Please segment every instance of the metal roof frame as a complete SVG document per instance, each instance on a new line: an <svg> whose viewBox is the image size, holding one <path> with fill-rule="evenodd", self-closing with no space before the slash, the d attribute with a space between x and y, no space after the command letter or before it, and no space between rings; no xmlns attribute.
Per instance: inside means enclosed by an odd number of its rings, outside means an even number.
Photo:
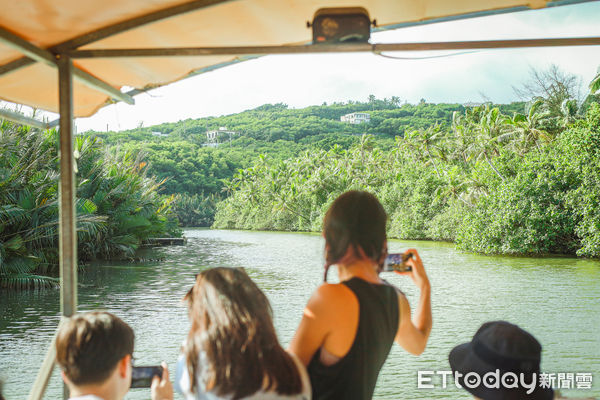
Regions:
<svg viewBox="0 0 600 400"><path fill-rule="evenodd" d="M577 37L573 38L552 38L505 40L468 41L440 42L391 43L371 44L367 43L349 44L319 44L283 46L216 47L169 48L137 49L107 49L73 50L66 53L73 58L99 58L189 56L230 55L257 55L328 53L363 52L380 53L386 51L423 51L446 50L493 49L543 47L576 46L583 46L600 45L600 37Z"/></svg>
<svg viewBox="0 0 600 400"><path fill-rule="evenodd" d="M144 25L205 8L239 0L194 0L190 2L170 7L126 20L92 31L45 49L40 48L20 37L0 27L0 41L24 53L23 57L0 66L0 76L39 62L56 67L59 57L67 55L73 59L131 57L236 55L246 57L242 59L224 63L216 66L200 69L190 74L185 78L249 59L271 54L299 54L343 52L372 52L376 54L386 51L412 51L490 49L534 47L579 46L600 45L600 37L562 38L444 42L316 45L224 47L186 48L102 49L80 49L78 48ZM155 88L151 87L122 92L109 84L82 70L74 67L72 76L88 86L107 95L115 101L122 101L128 104L135 104L133 96ZM376 27L372 31L378 31L508 13L527 10L531 8L521 6L497 10L492 10L392 25L384 27ZM0 116L13 120L17 119L40 128L50 128L58 125L58 119L49 123L43 122L10 112L0 110ZM557 0L546 3L546 7L555 7L597 1L599 0Z"/></svg>
<svg viewBox="0 0 600 400"><path fill-rule="evenodd" d="M60 54L55 54L37 47L18 36L4 29L0 28L0 41L9 46L23 53L33 62L40 62L56 68L58 68L57 63L58 58L60 58ZM73 76L90 87L108 95L114 99L122 101L130 104L134 104L134 99L130 96L121 92L105 82L82 70L75 68L73 71ZM12 72L12 70L3 72L5 73Z"/></svg>
<svg viewBox="0 0 600 400"><path fill-rule="evenodd" d="M147 24L200 9L238 0L195 0L186 3L156 11L92 31L46 49L40 48L7 30L0 28L0 40L23 53L23 57L0 66L0 75L7 74L37 62L41 62L57 68L59 79L59 120L47 123L6 110L0 110L0 116L44 129L59 125L60 140L59 227L60 297L62 319L72 316L77 311L77 239L75 227L76 217L75 203L76 185L74 172L75 164L73 149L73 78L77 79L117 100L133 104L132 96L153 88L135 89L127 93L123 93L92 75L73 66L72 59L85 58L226 55L242 56L232 61L199 69L189 74L190 76L267 54L283 54L353 52L418 51L563 46L577 46L600 45L600 37L445 42L380 44L356 44L234 47L128 49L79 49L80 47ZM38 400L42 398L55 363L56 353L53 340L27 399ZM525 10L525 6L413 22L377 28L373 30L390 29ZM549 6L557 6L598 0L560 0L545 4ZM67 398L66 390L62 395Z"/></svg>
<svg viewBox="0 0 600 400"><path fill-rule="evenodd" d="M172 7L167 8L141 16L124 21L90 32L56 45L46 50L53 54L61 54L74 49L129 30L140 27L144 25L178 15L226 2L236 0L196 0L191 2ZM25 57L10 62L0 67L0 75L13 71L32 64L37 61L25 53Z"/></svg>

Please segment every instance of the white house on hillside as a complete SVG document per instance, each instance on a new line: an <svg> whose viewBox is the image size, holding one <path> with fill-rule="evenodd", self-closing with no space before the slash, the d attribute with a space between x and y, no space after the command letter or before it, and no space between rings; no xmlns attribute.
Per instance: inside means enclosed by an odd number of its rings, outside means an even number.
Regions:
<svg viewBox="0 0 600 400"><path fill-rule="evenodd" d="M370 114L368 113L364 113L357 112L353 113L347 114L341 117L340 118L341 122L343 122L353 124L369 123L370 121Z"/></svg>
<svg viewBox="0 0 600 400"><path fill-rule="evenodd" d="M217 130L211 130L206 132L207 138L209 142L218 142L219 138L224 136L228 136L231 141L232 136L236 135L237 133L233 131L228 130L227 127L221 127Z"/></svg>

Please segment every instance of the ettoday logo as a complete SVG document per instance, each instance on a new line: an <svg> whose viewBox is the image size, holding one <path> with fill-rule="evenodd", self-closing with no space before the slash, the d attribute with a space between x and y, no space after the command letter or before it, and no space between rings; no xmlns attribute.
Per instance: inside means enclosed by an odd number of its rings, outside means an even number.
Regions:
<svg viewBox="0 0 600 400"><path fill-rule="evenodd" d="M556 374L540 373L541 374L533 373L529 374L509 372L501 372L498 368L494 371L488 372L483 375L473 372L463 374L459 372L445 371L418 371L417 376L417 387L420 389L433 389L437 387L446 388L448 385L448 377L453 376L454 384L458 389L464 387L458 383L461 377L465 387L472 389L482 385L490 389L525 389L527 394L531 394L538 385L543 388L578 389L591 389L592 385L592 373L560 373ZM433 378L437 376L441 377L441 386L437 386Z"/></svg>

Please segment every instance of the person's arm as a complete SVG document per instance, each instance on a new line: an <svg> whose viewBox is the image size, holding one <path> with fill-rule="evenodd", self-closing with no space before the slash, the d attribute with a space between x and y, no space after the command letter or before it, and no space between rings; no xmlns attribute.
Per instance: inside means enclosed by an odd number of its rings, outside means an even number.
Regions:
<svg viewBox="0 0 600 400"><path fill-rule="evenodd" d="M304 365L307 366L315 353L324 343L327 336L331 330L332 316L331 317L332 302L336 302L339 297L339 288L331 284L323 284L314 292L304 310L303 316L296 332L288 347L289 351L297 356Z"/></svg>
<svg viewBox="0 0 600 400"><path fill-rule="evenodd" d="M431 287L420 257L418 253L414 248L407 251L413 253L413 258L406 261L413 269L409 272L403 272L402 275L409 275L420 291L420 296L415 315L411 319L411 310L407 299L402 293L398 293L399 306L400 310L400 318L399 327L395 339L398 344L411 354L419 355L425 350L432 327L431 296Z"/></svg>
<svg viewBox="0 0 600 400"><path fill-rule="evenodd" d="M152 381L151 388L151 400L174 400L173 388L171 383L169 379L169 374L166 362L164 362L161 364L163 368L163 374L161 378L154 376Z"/></svg>

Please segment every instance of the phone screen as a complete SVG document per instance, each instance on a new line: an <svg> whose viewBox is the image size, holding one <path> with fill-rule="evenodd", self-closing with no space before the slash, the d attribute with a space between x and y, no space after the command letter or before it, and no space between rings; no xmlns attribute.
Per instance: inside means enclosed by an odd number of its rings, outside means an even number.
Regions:
<svg viewBox="0 0 600 400"><path fill-rule="evenodd" d="M161 377L163 372L163 366L140 366L138 367L132 367L132 377L131 388L149 388L151 385L153 377L157 376Z"/></svg>
<svg viewBox="0 0 600 400"><path fill-rule="evenodd" d="M383 271L386 272L392 271L403 272L407 272L412 270L411 266L404 264L407 260L413 257L411 253L389 253L385 259Z"/></svg>

